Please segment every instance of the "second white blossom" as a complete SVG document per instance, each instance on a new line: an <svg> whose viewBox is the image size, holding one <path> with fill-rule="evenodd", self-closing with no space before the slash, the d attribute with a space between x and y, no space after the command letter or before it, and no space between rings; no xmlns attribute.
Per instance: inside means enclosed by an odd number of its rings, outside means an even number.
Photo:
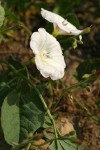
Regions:
<svg viewBox="0 0 100 150"><path fill-rule="evenodd" d="M73 25L65 19L59 15L46 10L42 8L41 9L41 13L42 17L49 21L49 22L53 23L54 27L54 30L55 34L64 35L77 35L82 33L83 31L84 30L79 30Z"/></svg>

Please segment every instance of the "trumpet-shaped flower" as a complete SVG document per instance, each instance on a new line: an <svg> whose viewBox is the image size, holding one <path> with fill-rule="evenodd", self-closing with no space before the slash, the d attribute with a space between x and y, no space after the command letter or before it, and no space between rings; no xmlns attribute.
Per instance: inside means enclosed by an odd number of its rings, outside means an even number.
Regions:
<svg viewBox="0 0 100 150"><path fill-rule="evenodd" d="M83 31L84 30L79 30L73 25L72 24L62 17L56 14L46 10L42 8L41 9L41 13L42 17L49 21L49 22L53 23L54 27L54 34L56 35L60 34L58 35L77 35L82 33Z"/></svg>
<svg viewBox="0 0 100 150"><path fill-rule="evenodd" d="M47 32L46 31L44 28L40 28L39 30L38 28L38 32L34 32L31 37L30 46L32 50L35 55L35 62L38 70L39 70L43 77L48 78L46 77L50 77L52 80L56 80L62 78L64 75L64 71L66 64L65 66L64 55L63 57L61 47L59 43L56 39L56 38L51 35Z"/></svg>

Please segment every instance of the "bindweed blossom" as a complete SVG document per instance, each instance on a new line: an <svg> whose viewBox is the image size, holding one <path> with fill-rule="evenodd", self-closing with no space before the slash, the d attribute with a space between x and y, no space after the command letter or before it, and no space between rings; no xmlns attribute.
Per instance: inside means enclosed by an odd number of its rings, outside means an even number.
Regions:
<svg viewBox="0 0 100 150"><path fill-rule="evenodd" d="M53 33L55 36L60 35L77 35L82 33L83 31L84 30L79 30L73 25L65 19L59 15L46 10L42 8L41 9L41 13L42 17L49 21L49 22L53 23L54 27L54 32Z"/></svg>
<svg viewBox="0 0 100 150"><path fill-rule="evenodd" d="M64 57L62 54L62 52L61 47L59 43L56 39L56 38L51 35L47 32L46 31L44 28L40 28L39 30L38 28L38 32L34 32L31 37L30 46L32 50L35 55L35 62L38 70L39 70L43 77L47 78L49 77L53 80L61 79L64 75L64 70L66 66L65 64Z"/></svg>

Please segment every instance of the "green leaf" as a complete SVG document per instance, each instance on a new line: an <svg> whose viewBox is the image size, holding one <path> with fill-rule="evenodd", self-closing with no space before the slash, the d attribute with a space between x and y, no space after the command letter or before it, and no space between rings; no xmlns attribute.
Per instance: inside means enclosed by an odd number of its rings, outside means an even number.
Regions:
<svg viewBox="0 0 100 150"><path fill-rule="evenodd" d="M45 116L45 120L43 126L41 127L46 128L47 128L51 126L52 124L52 123L49 117L47 116Z"/></svg>
<svg viewBox="0 0 100 150"><path fill-rule="evenodd" d="M50 150L64 150L61 145L58 139L57 142L55 139L49 147Z"/></svg>
<svg viewBox="0 0 100 150"><path fill-rule="evenodd" d="M14 91L10 93L5 99L3 103L3 105L1 109L1 123L3 130L5 139L7 142L8 143L12 145L13 142L18 143L19 139L20 128L19 124L20 126L19 111L19 96L18 96L16 91Z"/></svg>
<svg viewBox="0 0 100 150"><path fill-rule="evenodd" d="M58 134L58 138L59 138L57 141L55 140L51 143L50 148L52 150L78 150L78 145L76 143L72 142L73 139L73 142L76 138L76 133L74 132L72 132L68 135L66 135L62 136Z"/></svg>
<svg viewBox="0 0 100 150"><path fill-rule="evenodd" d="M56 141L54 140L49 147L50 150L57 150L56 143Z"/></svg>
<svg viewBox="0 0 100 150"><path fill-rule="evenodd" d="M5 16L5 11L3 7L2 7L0 3L0 28L3 24L3 23Z"/></svg>
<svg viewBox="0 0 100 150"><path fill-rule="evenodd" d="M48 127L52 126L52 123L49 117L48 117L46 114L44 123L42 127L44 128L48 128ZM52 115L53 119L56 120L58 119L58 115Z"/></svg>
<svg viewBox="0 0 100 150"><path fill-rule="evenodd" d="M65 149L70 150L78 150L78 145L74 143L73 143L69 140L60 140L60 144L61 144L64 150L67 150Z"/></svg>
<svg viewBox="0 0 100 150"><path fill-rule="evenodd" d="M74 143L73 143L69 140L59 140L55 141L55 139L51 144L49 148L51 149L49 150L78 150L78 145ZM57 143L56 144L56 142L57 142Z"/></svg>
<svg viewBox="0 0 100 150"><path fill-rule="evenodd" d="M21 130L20 137L20 142L24 140L23 139L27 138L27 135L30 133L34 133L38 128L42 127L42 126L44 122L45 116L44 112L45 114L44 108L42 104L40 99L35 91L36 90L32 91L31 91L26 94L25 93L22 97L21 95L20 108L21 106L20 113L20 126Z"/></svg>
<svg viewBox="0 0 100 150"><path fill-rule="evenodd" d="M1 121L2 127L4 134L5 139L8 144L13 145L14 145L14 143L18 144L27 138L30 133L34 133L37 129L41 127L44 122L44 108L40 100L40 99L37 94L34 90L31 90L26 93L25 92L22 96L17 90L13 90L8 96L7 95L2 106L1 113Z"/></svg>
<svg viewBox="0 0 100 150"><path fill-rule="evenodd" d="M68 13L67 16L67 20L71 23L78 28L80 27L80 25L79 21L77 17L74 13Z"/></svg>

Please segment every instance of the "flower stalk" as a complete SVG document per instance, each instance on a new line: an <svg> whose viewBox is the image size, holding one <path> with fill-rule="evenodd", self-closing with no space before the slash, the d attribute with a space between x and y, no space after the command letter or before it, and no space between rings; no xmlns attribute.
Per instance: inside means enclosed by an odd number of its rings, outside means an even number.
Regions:
<svg viewBox="0 0 100 150"><path fill-rule="evenodd" d="M48 110L47 104L46 104L44 99L39 91L36 87L35 85L34 87L39 96L44 107L48 115L48 116L50 119L52 123L55 135L55 139L59 138L58 137L56 125L54 120L51 114L49 108Z"/></svg>

